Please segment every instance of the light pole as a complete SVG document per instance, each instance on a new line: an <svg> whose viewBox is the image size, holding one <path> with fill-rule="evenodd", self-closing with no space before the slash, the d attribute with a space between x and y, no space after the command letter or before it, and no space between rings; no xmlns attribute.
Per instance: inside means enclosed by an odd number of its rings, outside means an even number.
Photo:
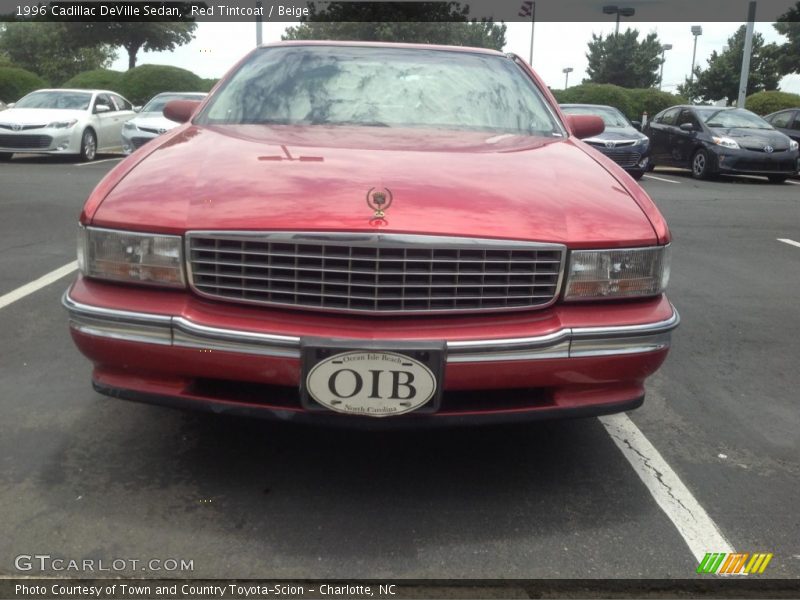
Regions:
<svg viewBox="0 0 800 600"><path fill-rule="evenodd" d="M615 5L607 5L602 8L604 14L616 14L616 21L615 36L618 36L619 31L620 17L632 17L635 13L635 9L631 7L619 7Z"/></svg>
<svg viewBox="0 0 800 600"><path fill-rule="evenodd" d="M256 3L257 12L256 17L256 47L260 47L263 41L262 20L261 13L263 9L262 1L258 0Z"/></svg>
<svg viewBox="0 0 800 600"><path fill-rule="evenodd" d="M562 73L566 74L565 75L565 84L564 89L566 90L568 86L568 81L569 73L573 71L573 67L567 67L563 69L562 68Z"/></svg>
<svg viewBox="0 0 800 600"><path fill-rule="evenodd" d="M693 80L693 74L695 66L696 54L697 40L700 35L702 35L702 26L696 25L691 27L691 32L694 37L694 43L692 63L690 74L689 82L690 86L690 94L691 92L691 87Z"/></svg>
<svg viewBox="0 0 800 600"><path fill-rule="evenodd" d="M663 80L663 72L665 60L665 51L671 50L673 46L670 44L663 44L661 47L661 64L659 80L659 90L663 89L662 88Z"/></svg>

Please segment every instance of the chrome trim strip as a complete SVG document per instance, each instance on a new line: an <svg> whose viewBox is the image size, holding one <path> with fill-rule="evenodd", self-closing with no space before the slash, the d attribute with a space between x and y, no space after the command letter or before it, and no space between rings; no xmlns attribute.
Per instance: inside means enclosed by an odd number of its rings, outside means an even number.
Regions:
<svg viewBox="0 0 800 600"><path fill-rule="evenodd" d="M561 297L567 265L567 248L565 244L489 238L406 234L348 232L279 231L231 230L193 230L185 232L183 254L185 276L190 289L199 296L218 301L261 306L271 306L324 313L391 316L398 315L481 314L543 309L552 305ZM394 248L415 247L427 248L433 245L447 246L454 249L529 250L556 251L560 253L559 270L552 298L547 303L518 307L505 307L485 309L429 309L393 311L377 311L308 306L289 303L223 297L202 291L195 284L193 271L191 242L194 237L229 239L235 237L245 241L260 241L294 243L329 243L335 245Z"/></svg>
<svg viewBox="0 0 800 600"><path fill-rule="evenodd" d="M300 358L301 337L260 333L202 325L184 317L143 313L96 307L76 302L65 292L61 302L69 313L71 327L86 334L122 340L190 348L198 348L284 358ZM657 351L669 347L672 332L680 323L679 313L673 308L673 315L666 320L639 325L607 327L563 328L552 333L533 337L454 341L447 342L447 363L463 363L513 361L622 355Z"/></svg>

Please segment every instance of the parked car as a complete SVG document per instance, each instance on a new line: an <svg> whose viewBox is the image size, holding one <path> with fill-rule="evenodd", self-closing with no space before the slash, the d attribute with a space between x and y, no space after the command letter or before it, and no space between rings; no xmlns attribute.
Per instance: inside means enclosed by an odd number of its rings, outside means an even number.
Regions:
<svg viewBox="0 0 800 600"><path fill-rule="evenodd" d="M567 114L597 115L604 120L605 130L600 134L583 140L624 168L634 179L639 180L648 169L650 149L648 137L639 131L642 125L638 122L632 124L619 110L611 106L584 104L560 104L561 110Z"/></svg>
<svg viewBox="0 0 800 600"><path fill-rule="evenodd" d="M163 114L164 105L173 100L201 100L207 97L207 93L178 92L166 92L154 96L141 110L134 118L126 122L122 130L122 145L124 153L129 154L151 140L179 125L179 123L166 118Z"/></svg>
<svg viewBox="0 0 800 600"><path fill-rule="evenodd" d="M765 116L764 119L777 130L794 140L800 143L800 108L779 111Z"/></svg>
<svg viewBox="0 0 800 600"><path fill-rule="evenodd" d="M94 389L110 396L153 403L332 424L441 424L592 415L629 410L643 403L645 379L663 363L679 316L663 293L669 277L670 231L654 203L614 162L597 160L580 139L600 135L604 122L594 115L562 115L543 81L518 57L490 50L403 44L328 42L285 42L257 48L227 75L199 110L198 101L178 100L165 105L164 115L185 124L149 143L140 160L124 162L102 180L84 205L79 228L79 276L64 295L73 340L93 364Z"/></svg>
<svg viewBox="0 0 800 600"><path fill-rule="evenodd" d="M651 138L651 161L655 164L691 169L693 176L700 179L706 179L719 174L746 174L767 176L770 182L781 183L798 171L798 143L775 129L762 118L745 109L708 106L674 106L659 113L647 124L644 131Z"/></svg>
<svg viewBox="0 0 800 600"><path fill-rule="evenodd" d="M87 161L94 160L98 152L112 152L120 150L120 133L125 122L134 116L133 106L127 100L114 92L99 90L55 89L43 89L28 94L0 116L0 160L9 160L15 152L29 152L55 154L75 154Z"/></svg>

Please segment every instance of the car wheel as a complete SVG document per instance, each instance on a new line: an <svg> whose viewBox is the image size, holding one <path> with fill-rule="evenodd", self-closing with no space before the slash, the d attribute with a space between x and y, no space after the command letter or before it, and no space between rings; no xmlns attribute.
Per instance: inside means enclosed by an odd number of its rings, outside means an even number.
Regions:
<svg viewBox="0 0 800 600"><path fill-rule="evenodd" d="M785 182L787 180L788 176L784 175L770 175L772 176L768 176L769 182L775 184L781 184Z"/></svg>
<svg viewBox="0 0 800 600"><path fill-rule="evenodd" d="M699 179L708 179L711 177L710 166L710 160L707 152L702 149L698 149L692 157L691 168L693 177Z"/></svg>
<svg viewBox="0 0 800 600"><path fill-rule="evenodd" d="M90 128L84 131L81 141L80 157L84 161L90 161L95 160L97 148L97 142L95 133Z"/></svg>
<svg viewBox="0 0 800 600"><path fill-rule="evenodd" d="M656 167L655 163L651 161L649 161L647 167L647 171L650 172L654 171L655 167Z"/></svg>
<svg viewBox="0 0 800 600"><path fill-rule="evenodd" d="M13 155L13 153L1 152L0 153L0 161L10 161Z"/></svg>

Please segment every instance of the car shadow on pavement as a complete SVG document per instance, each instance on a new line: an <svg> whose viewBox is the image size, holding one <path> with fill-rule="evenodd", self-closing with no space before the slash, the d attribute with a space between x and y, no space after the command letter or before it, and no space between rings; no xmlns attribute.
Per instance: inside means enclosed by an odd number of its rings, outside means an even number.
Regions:
<svg viewBox="0 0 800 600"><path fill-rule="evenodd" d="M522 425L451 429L371 432L310 427L173 410L121 402L96 396L95 413L84 413L89 421L102 420L102 428L75 422L75 434L40 474L42 489L61 488L58 498L80 498L68 508L75 522L92 523L92 538L105 540L100 547L137 554L162 548L196 560L195 576L254 576L379 577L529 577L551 573L558 554L585 553L601 567L605 556L637 555L653 545L640 531L642 524L664 519L597 419L543 422Z"/></svg>

